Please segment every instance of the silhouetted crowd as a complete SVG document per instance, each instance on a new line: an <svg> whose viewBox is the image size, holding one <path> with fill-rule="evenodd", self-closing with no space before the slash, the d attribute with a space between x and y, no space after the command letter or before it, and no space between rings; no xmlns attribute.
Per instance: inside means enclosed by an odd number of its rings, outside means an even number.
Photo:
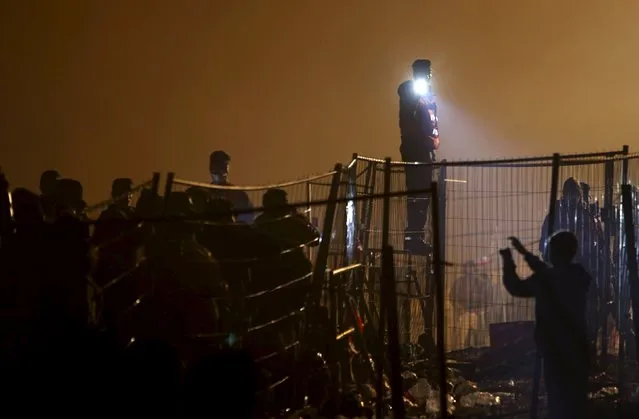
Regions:
<svg viewBox="0 0 639 419"><path fill-rule="evenodd" d="M301 344L304 311L312 284L312 266L307 250L320 242L320 235L304 215L288 207L286 191L270 189L263 195L263 211L257 217L249 212L251 204L246 193L228 183L229 155L215 151L210 160L212 187L193 187L161 197L151 188L143 189L133 207L133 181L125 178L113 180L110 203L95 221L88 219L80 181L63 178L54 170L43 172L39 194L22 188L12 189L2 174L0 263L2 342L0 346L3 384L3 409L11 416L35 417L35 415L181 417L217 415L221 417L259 417L280 408L291 407L307 393L300 383L307 381L312 363L298 364L311 349ZM247 210L237 218L233 210Z"/></svg>

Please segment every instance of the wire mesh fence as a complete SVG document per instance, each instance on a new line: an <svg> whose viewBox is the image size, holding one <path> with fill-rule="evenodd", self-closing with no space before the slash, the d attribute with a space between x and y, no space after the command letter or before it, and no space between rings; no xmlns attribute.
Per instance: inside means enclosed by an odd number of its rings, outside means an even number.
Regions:
<svg viewBox="0 0 639 419"><path fill-rule="evenodd" d="M444 162L428 165L428 170L422 170L424 186L436 179L442 187L440 194L442 206L439 222L443 229L445 301L443 316L433 309L437 281L434 274L432 219L424 223L423 239L428 245L420 252L402 250L413 232L409 231L411 199L417 194L406 187L407 171L420 164L392 162L391 190L404 192L403 196L394 195L387 204L391 213L388 225L384 225L384 200L365 198L383 193L384 160L358 157L353 173L344 174L358 187L349 189L359 198L343 228L356 231L356 239L346 233L345 247L352 246L354 240L359 248L357 262L361 263L368 274L369 305L375 312L379 303L381 278L380 249L386 235L393 246L401 342L430 342L436 347L436 323L444 318L446 351L458 353L452 358L463 356L459 351L471 348L488 348L503 355L493 359L491 369L503 367L506 348L517 348L520 363L532 361L535 347L531 338L534 325L534 299L513 298L503 287L499 249L510 247L508 236L518 237L532 253L545 257L548 235L559 230L569 230L577 236L580 246L576 259L595 279L591 287L595 302L589 298L587 318L591 342L601 366L619 370L612 378L626 396L637 393L635 366L627 363L634 361L636 341L630 325L632 317L628 259L621 204L621 185L638 181L639 154L631 154L626 147L617 151L588 154L473 162ZM519 276L525 278L532 273L521 256L516 254ZM633 217L639 216L639 190L635 186L632 197ZM529 389L516 397L520 406L526 406L533 397ZM539 382L539 374L533 374L532 362L522 377L530 382Z"/></svg>
<svg viewBox="0 0 639 419"><path fill-rule="evenodd" d="M362 263L366 273L366 296L372 312L378 315L379 310L382 275L382 254L384 230L381 221L383 217L385 201L382 197L384 193L384 161L375 159L366 160L354 159L349 166L350 171L344 174L343 186L344 194L350 193L353 199L350 210L337 211L345 222L345 231L342 238L345 248L345 254L351 253L350 263ZM406 184L397 167L393 166L391 170L389 192L393 195L388 199L389 209L388 245L393 247L393 256L400 325L399 333L401 342L417 342L420 336L431 335L434 318L432 264L430 253L416 255L404 250L404 236L407 226L406 214L409 197L406 190ZM430 192L423 190L419 198L428 201ZM423 220L430 226L432 219L429 215ZM423 242L429 241L431 228L427 227L428 234ZM428 182L425 182L424 189L429 188ZM375 195L380 197L366 199Z"/></svg>
<svg viewBox="0 0 639 419"><path fill-rule="evenodd" d="M118 318L117 324L124 341L143 339L147 333L141 319L150 319L149 311L168 303L169 315L184 320L182 334L177 340L186 357L193 357L215 347L242 345L252 348L260 369L268 371L268 377L260 383L258 396L266 410L288 405L298 395L300 377L295 374L304 324L313 324L318 314L307 315L307 295L313 293L317 276L319 286L323 286L331 235L322 240L306 214L322 214L323 221L331 232L341 169L326 174L290 183L247 188L217 187L168 177L160 218L150 220L154 227L147 235L138 237L145 250L144 263L130 267L122 281L132 283L134 278L140 278L138 286L117 289L108 287L112 298L101 300L107 305L126 300L128 304L108 307L100 312L116 313L109 318ZM256 201L269 191L276 189L288 191L288 198L274 207L271 202L251 208L234 208L206 207L204 213L199 213L192 197L197 196L191 187L207 193L211 202L219 197L228 198L229 192L242 191ZM310 203L306 197L310 183L328 180L328 186L314 185L315 201ZM254 222L250 226L229 216L249 214ZM98 287L97 295L104 296L107 287Z"/></svg>
<svg viewBox="0 0 639 419"><path fill-rule="evenodd" d="M595 309L589 309L589 320L596 324L597 355L601 356L626 354L626 360L634 360L634 352L628 349L633 337L630 325L631 312L627 246L621 204L621 184L639 184L639 154L629 154L626 150L583 155L553 156L505 160L469 162L441 162L429 165L391 162L387 186L385 161L357 156L347 165L321 175L282 184L243 187L211 185L180 179L169 173L165 190L165 201L174 192L187 192L197 213L199 196L220 197L247 205L235 207L252 222L263 214L268 203L265 197L269 191L280 190L287 196L286 203L297 208L320 233L319 247L301 246L312 264L310 271L291 279L278 273L260 287L252 287L244 301L260 306L301 281L318 291L316 301L322 302L330 312L343 310L343 302L334 303L326 288L327 272L355 264L359 265L353 273L339 275L339 286L348 289L360 287L372 320L379 318L383 279L382 249L386 244L392 246L400 343L417 343L435 350L439 343L436 337L438 324L444 324L445 351L450 352L469 348L496 347L523 338L531 329L534 319L534 300L511 297L504 289L498 250L508 246L508 236L516 236L534 253L544 253L550 202L555 202L554 228L575 231L581 245L579 260L595 279L599 302ZM301 320L302 304L290 313L280 313L259 323L243 324L242 333L258 335L287 316ZM422 250L407 249L407 238L415 238L410 223L411 212L419 211L423 216ZM442 232L441 249L444 268L440 279L435 274L433 225L439 223ZM424 191L407 190L406 171L416 168L424 180ZM437 181L440 219L433 219L433 196L427 191L431 181ZM218 258L228 275L238 275L237 261ZM443 313L436 307L438 279L445 285ZM136 192L159 189L156 177L135 188ZM523 278L531 273L523 259L516 255L519 274ZM300 343L297 335L273 351L290 350ZM635 187L632 199L635 220L639 213L639 190ZM251 262L244 260L247 277L253 276L251 264L261 262L255 258ZM95 212L111 203L107 201L90 208ZM290 293L288 299L298 298L301 294ZM553 174L558 174L557 184L553 186Z"/></svg>
<svg viewBox="0 0 639 419"><path fill-rule="evenodd" d="M501 270L498 249L508 247L507 237L516 236L528 247L534 249L538 247L539 235L548 204L550 189L551 168L543 160L534 162L519 162L470 166L452 165L446 168L446 177L455 181L446 183L446 259L451 265L446 268L447 294L447 313L448 341L450 350L472 347L481 347L490 345L490 324L532 320L533 306L531 301L512 298L505 290L501 282ZM517 256L521 275L529 275L524 262Z"/></svg>
<svg viewBox="0 0 639 419"><path fill-rule="evenodd" d="M169 179L166 186L166 192L184 191L190 195L197 212L204 212L203 204L209 197L218 197L230 201L235 210L244 211L237 214L237 218L241 221L251 223L260 216L261 211L251 211L252 208L259 208L265 206L265 199L267 192L276 190L281 191L285 194L285 203L296 206L299 213L304 214L319 231L323 233L327 212L328 200L332 185L338 172L334 170L329 172L293 181L276 184L253 186L216 185L177 178L174 174L169 174ZM317 256L315 249L309 247L307 252L314 262ZM311 205L312 201L319 202L325 202L315 205ZM331 228L331 234L335 235L335 231Z"/></svg>
<svg viewBox="0 0 639 419"><path fill-rule="evenodd" d="M443 162L432 165L432 177L443 185L444 205L443 215L446 293L447 350L490 346L491 325L533 320L533 301L509 296L501 283L501 271L498 249L508 247L508 236L517 236L531 251L543 253L545 243L544 222L548 212L551 192L552 156L509 160L466 162ZM575 231L582 244L581 260L585 261L603 294L602 301L612 297L606 294L611 278L619 276L620 261L614 261L611 251L619 233L619 186L632 170L624 171L624 167L634 168L637 157L620 151L561 156L557 202L561 203L563 184L572 178L580 189L579 205L586 208L575 227L576 210L560 207L555 227ZM374 267L381 238L381 221L382 208L379 202L362 200L357 207L357 224L363 263ZM365 179L357 193L381 193L383 162L377 159L360 158L358 162L358 177ZM393 202L389 239L396 249L403 249L406 232L406 197L396 197ZM610 322L603 307L597 314L600 318L599 352L610 353L617 351L618 335L613 325L602 327ZM392 187L396 190L404 188L406 163L393 162ZM522 278L531 273L520 257L517 262ZM416 263L413 255L410 260L397 260L397 266L412 266ZM429 222L425 227L425 240L429 241Z"/></svg>

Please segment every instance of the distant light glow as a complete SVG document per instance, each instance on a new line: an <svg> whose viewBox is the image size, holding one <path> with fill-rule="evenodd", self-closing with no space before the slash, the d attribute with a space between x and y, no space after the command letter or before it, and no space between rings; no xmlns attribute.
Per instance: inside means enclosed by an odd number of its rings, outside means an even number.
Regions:
<svg viewBox="0 0 639 419"><path fill-rule="evenodd" d="M430 89L430 86L428 80L424 78L419 78L415 80L414 80L413 84L414 92L419 96L423 96L429 93Z"/></svg>

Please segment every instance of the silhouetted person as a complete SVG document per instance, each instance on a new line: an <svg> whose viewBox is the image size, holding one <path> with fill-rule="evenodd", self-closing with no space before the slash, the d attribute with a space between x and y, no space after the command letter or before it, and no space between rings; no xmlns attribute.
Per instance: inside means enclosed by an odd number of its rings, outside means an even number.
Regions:
<svg viewBox="0 0 639 419"><path fill-rule="evenodd" d="M462 264L462 275L455 279L451 292L451 299L454 303L455 313L453 317L453 321L458 322L459 326L470 323L475 323L475 327L470 327L467 334L463 339L463 343L464 347L478 347L482 345L481 339L485 338L484 331L488 329L486 319L486 312L489 308L485 301L490 301L491 297L490 288L492 284L491 280L485 270L481 270L477 265L476 261L472 260Z"/></svg>
<svg viewBox="0 0 639 419"><path fill-rule="evenodd" d="M206 223L198 233L198 241L206 247L218 262L223 277L228 284L236 309L234 319L244 324L250 319L256 320L255 314L258 307L252 302L245 302L246 295L269 287L269 281L274 282L281 279L277 274L273 274L272 266L279 266L280 247L267 236L259 233L248 224L236 222L232 212L232 204L228 200L214 197L208 201L205 213Z"/></svg>
<svg viewBox="0 0 639 419"><path fill-rule="evenodd" d="M131 206L133 181L125 177L113 180L111 194L112 202L99 216L93 236L93 242L97 245L102 247L113 244L116 245L119 243L106 243L108 242L121 241L118 239L127 239L126 235L130 236L132 228L131 224L126 222L131 220L135 213L135 209Z"/></svg>
<svg viewBox="0 0 639 419"><path fill-rule="evenodd" d="M205 190L199 187L189 187L186 191L190 198L193 203L193 212L197 215L202 215L205 213L210 196L210 194Z"/></svg>
<svg viewBox="0 0 639 419"><path fill-rule="evenodd" d="M107 287L102 296L102 320L105 325L111 326L115 324L117 316L133 304L140 294L140 286L138 282L138 273L134 269L138 260L138 249L142 243L143 237L142 232L133 220L135 209L131 207L133 181L127 178L118 178L113 181L111 193L112 203L100 214L93 233L92 242L96 247L96 252L98 258L94 275L95 282L102 287Z"/></svg>
<svg viewBox="0 0 639 419"><path fill-rule="evenodd" d="M268 189L263 197L262 204L264 208L264 212L257 217L254 225L257 230L268 235L278 241L285 249L303 245L314 246L319 245L320 234L316 227L311 224L307 217L299 213L293 208L287 208L288 200L287 193L281 189Z"/></svg>
<svg viewBox="0 0 639 419"><path fill-rule="evenodd" d="M32 343L35 332L34 328L41 310L41 301L43 297L43 281L51 272L46 260L49 250L46 245L43 216L39 196L25 189L19 188L12 192L13 216L14 221L12 229L15 233L3 239L0 290L0 351L1 361L10 361Z"/></svg>
<svg viewBox="0 0 639 419"><path fill-rule="evenodd" d="M234 185L229 182L228 178L231 158L226 152L219 150L210 154L209 169L213 185L224 187L233 187ZM214 197L221 197L227 199L233 204L233 208L238 211L245 210L251 210L253 207L247 193L238 189L229 189L221 188L219 189L210 189L210 194ZM237 220L250 224L254 221L254 213L242 213L237 216Z"/></svg>
<svg viewBox="0 0 639 419"><path fill-rule="evenodd" d="M141 338L167 341L176 347L182 360L187 363L198 359L208 346L222 342L216 338L226 326L225 321L229 319L228 300L228 287L221 277L219 267L209 251L197 242L192 224L184 220L192 216L191 200L185 192L172 192L167 203L167 214L170 220L161 224L159 242L154 252L154 260L152 264L152 283L143 287L153 297L141 306L137 333Z"/></svg>
<svg viewBox="0 0 639 419"><path fill-rule="evenodd" d="M586 310L588 291L592 278L582 266L573 262L579 248L576 236L569 231L561 231L554 234L549 241L548 258L551 265L545 263L524 248L518 239L511 238L512 246L522 254L533 273L529 278L522 280L518 276L510 248L499 250L503 260L503 282L507 292L516 297L535 298L535 311L536 323L535 340L543 357L545 381L548 395L549 419L581 419L586 417L589 364L589 349Z"/></svg>
<svg viewBox="0 0 639 419"><path fill-rule="evenodd" d="M61 213L51 227L52 231L49 241L50 272L45 293L48 308L47 323L51 324L50 331L64 335L86 327L89 320L88 287L88 277L91 266L89 251L89 233L88 224L69 213Z"/></svg>
<svg viewBox="0 0 639 419"><path fill-rule="evenodd" d="M231 202L222 198L213 198L207 202L205 216L209 224L205 225L198 237L199 242L203 244L213 253L214 257L222 261L255 260L272 257L279 255L279 247L276 242L267 236L258 232L249 225L242 223L238 223L232 213L233 207Z"/></svg>
<svg viewBox="0 0 639 419"><path fill-rule="evenodd" d="M318 231L305 216L292 209L285 207L288 203L286 191L280 189L269 189L264 195L263 199L264 213L257 218L253 227L259 232L268 236L278 243L281 249L281 258L285 276L281 277L290 281L308 276L312 270L312 264L303 251L305 246L316 246L319 242L320 235ZM310 281L310 277L278 292L287 303L299 306L304 300ZM287 307L283 303L282 307Z"/></svg>
<svg viewBox="0 0 639 419"><path fill-rule="evenodd" d="M273 239L280 246L281 254L279 261L279 265L275 265L276 274L270 275L279 282L263 280L264 288L268 282L269 287L281 287L276 291L272 292L269 300L275 302L271 307L264 307L262 314L274 318L288 315L304 305L311 283L312 264L304 252L304 246L318 245L320 234L305 216L286 206L288 202L286 192L281 189L270 189L263 195L263 203L264 211L256 220L253 226L257 231ZM299 330L298 318L293 317L290 322L280 324L278 332L284 339L290 341L295 339Z"/></svg>
<svg viewBox="0 0 639 419"><path fill-rule="evenodd" d="M93 236L93 242L102 249L105 254L109 253L111 257L117 257L122 260L112 260L109 264L116 264L120 270L130 268L134 257L131 253L135 252L134 246L136 242L134 234L136 230L135 225L131 223L136 211L131 205L133 183L131 179L125 178L118 178L113 181L111 193L112 202L100 215L97 222Z"/></svg>
<svg viewBox="0 0 639 419"><path fill-rule="evenodd" d="M566 230L571 232L576 235L583 247L581 248L576 256L576 261L588 263L589 259L595 254L594 249L590 246L591 238L594 238L593 232L594 228L594 221L584 203L583 196L583 192L579 183L575 178L570 177L563 184L561 199L557 200L553 231ZM545 255L546 251L549 216L547 214L542 225L541 238L539 245L539 250L542 255ZM590 268L586 263L583 267Z"/></svg>
<svg viewBox="0 0 639 419"><path fill-rule="evenodd" d="M134 215L139 218L154 218L162 214L164 201L155 191L145 188L141 191L138 201L137 199Z"/></svg>
<svg viewBox="0 0 639 419"><path fill-rule="evenodd" d="M571 176L563 184L561 197L556 203L553 231L565 230L574 233L580 245L574 261L581 264L595 280L589 289L589 295L587 312L590 329L591 354L596 355L596 341L599 327L604 326L600 324L600 314L604 306L603 302L605 298L604 291L613 286L611 279L605 277L605 264L610 262L610 257L604 247L603 231L598 219L592 215L584 200L584 192L579 182ZM548 225L550 218L547 214L543 222L539 247L540 254L545 258L546 254Z"/></svg>
<svg viewBox="0 0 639 419"><path fill-rule="evenodd" d="M40 227L44 215L41 200L36 194L24 188L16 188L12 193L12 205L14 213L14 219L16 224L23 228L34 226Z"/></svg>
<svg viewBox="0 0 639 419"><path fill-rule="evenodd" d="M56 209L55 214L57 218L64 214L70 215L79 219L86 219L84 212L86 208L86 203L83 199L83 189L82 185L78 180L64 178L58 180L55 198L55 203Z"/></svg>
<svg viewBox="0 0 639 419"><path fill-rule="evenodd" d="M117 178L112 182L111 195L112 202L109 206L106 211L118 211L122 213L127 217L129 217L134 214L134 209L131 204L133 196L133 181L129 178Z"/></svg>
<svg viewBox="0 0 639 419"><path fill-rule="evenodd" d="M589 184L584 182L580 182L580 187L582 191L582 198L584 203L594 217L598 217L598 202L596 198L591 195L591 188Z"/></svg>
<svg viewBox="0 0 639 419"><path fill-rule="evenodd" d="M46 217L50 218L55 216L55 201L57 193L57 183L60 178L60 174L55 170L47 170L41 174L39 185L40 190L43 210Z"/></svg>
<svg viewBox="0 0 639 419"><path fill-rule="evenodd" d="M401 139L400 153L404 162L418 162L423 163L418 165L412 164L405 165L406 188L409 193L407 197L407 223L404 246L405 250L413 253L424 254L430 249L424 241L425 237L424 230L428 214L430 198L428 193L410 193L410 191L423 190L429 188L432 181L433 171L432 164L435 160L435 152L439 145L439 139L437 115L437 107L432 93L422 94L416 91L414 81L406 81L398 87L399 103L399 123ZM416 61L413 65L414 73L420 72L421 61ZM430 73L430 61L427 70L422 70Z"/></svg>

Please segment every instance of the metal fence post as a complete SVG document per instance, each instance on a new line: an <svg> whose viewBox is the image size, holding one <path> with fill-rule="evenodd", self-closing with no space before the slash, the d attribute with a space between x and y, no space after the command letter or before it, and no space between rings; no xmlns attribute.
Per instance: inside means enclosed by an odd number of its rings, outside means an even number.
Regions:
<svg viewBox="0 0 639 419"><path fill-rule="evenodd" d="M444 277L442 274L444 262L441 257L441 245L442 241L441 220L442 216L439 212L440 208L438 184L432 181L431 186L433 228L433 264L434 276L436 284L436 307L437 347L439 366L440 406L441 418L444 419L448 418L447 399L446 361L445 324L445 288Z"/></svg>
<svg viewBox="0 0 639 419"><path fill-rule="evenodd" d="M307 215L308 219L312 222L312 208L311 204L312 198L312 181L311 183L310 181L306 183L306 187Z"/></svg>
<svg viewBox="0 0 639 419"><path fill-rule="evenodd" d="M440 257L444 264L446 260L446 220L447 198L447 185L446 181L447 175L447 171L446 160L442 160L440 163L438 187L439 213L438 217L440 236ZM442 280L441 278L442 283L445 283L446 269L442 267L441 272Z"/></svg>
<svg viewBox="0 0 639 419"><path fill-rule="evenodd" d="M628 178L629 162L628 158L629 152L629 146L624 144L623 148L622 153L624 157L622 161L622 167L621 184L623 185L627 185L628 183Z"/></svg>
<svg viewBox="0 0 639 419"><path fill-rule="evenodd" d="M639 283L636 241L634 214L632 196L632 186L627 184L622 186L622 203L624 219L626 242L626 249L628 269L628 280L630 288L631 301L633 313L639 313ZM636 359L639 360L639 315L636 314L632 316L636 342L635 344L636 354Z"/></svg>
<svg viewBox="0 0 639 419"><path fill-rule="evenodd" d="M312 181L306 181L306 196L307 208L306 206L307 217L310 223L318 227L314 222L312 215L312 208L311 204L312 198L312 188L313 184ZM311 247L306 247L306 253L307 257L312 260L313 251Z"/></svg>
<svg viewBox="0 0 639 419"><path fill-rule="evenodd" d="M173 185L175 177L175 173L170 171L167 175L167 179L165 184L164 193L164 215L166 215L168 211L168 203L173 187Z"/></svg>
<svg viewBox="0 0 639 419"><path fill-rule="evenodd" d="M386 315L388 323L388 342L389 354L391 398L393 414L393 418L400 419L404 419L405 414L403 398L403 386L402 382L399 335L399 326L395 274L395 269L393 253L393 247L385 244L382 251L382 283L380 288L382 292L381 298L386 308Z"/></svg>
<svg viewBox="0 0 639 419"><path fill-rule="evenodd" d="M606 261L603 266L604 288L604 302L613 301L613 292L614 285L609 254L611 250L612 238L614 234L614 229L612 224L614 223L614 190L614 173L615 161L608 161L605 163L604 200L603 222L604 224L604 240L603 247L606 253ZM609 339L607 331L607 323L609 315L614 314L610 305L606 303L600 304L601 310L599 321L601 328L601 359L606 359L608 353Z"/></svg>
<svg viewBox="0 0 639 419"><path fill-rule="evenodd" d="M362 214L361 218L362 240L362 246L365 251L368 249L373 209L374 208L372 199L368 199L362 202ZM365 190L365 195L371 195L375 193L377 176L377 163L368 161L366 163Z"/></svg>
<svg viewBox="0 0 639 419"><path fill-rule="evenodd" d="M624 245L623 239L628 239L627 234L625 234L627 222L624 216L624 223L621 222L622 217L625 213L625 208L628 204L632 209L632 191L627 198L624 192L628 183L628 176L629 162L628 158L629 150L629 145L624 145L622 151L623 157L621 171L621 195L622 203L621 208L616 207L614 213L616 230L614 234L614 240L612 244L614 250L619 252L616 269L612 274L612 280L616 282L616 290L617 308L615 316L617 320L618 340L617 360L618 378L618 386L620 395L623 399L623 392L625 387L624 378L624 366L626 362L626 339L630 336L627 318L627 310L624 314L624 309L628 307L625 303L624 281L623 283L624 276L630 278L633 272L630 264L633 263L629 258L627 263L628 271L628 276L624 275L623 268L622 249ZM626 253L631 249L626 246Z"/></svg>
<svg viewBox="0 0 639 419"><path fill-rule="evenodd" d="M334 275L332 270L329 270L327 277L328 304L329 310L329 317L331 325L331 335L334 335L338 330L339 319L338 300L338 293L335 274Z"/></svg>
<svg viewBox="0 0 639 419"><path fill-rule="evenodd" d="M383 282L379 284L380 286L378 333L379 338L376 364L377 370L377 384L376 417L380 418L383 417L384 385L384 371L385 359L384 348L386 325L387 311L386 299L381 291L383 287ZM382 219L382 249L386 248L389 243L390 215L391 170L392 169L390 157L385 159L384 174L383 216ZM383 274L380 281L386 281Z"/></svg>
<svg viewBox="0 0 639 419"><path fill-rule="evenodd" d="M347 266L355 263L355 257L357 246L358 233L357 204L355 200L357 196L357 188L356 184L357 180L357 155L356 152L353 156L351 163L347 168L347 178L346 197L348 200L345 207L346 214L345 215L346 232L345 243L345 265Z"/></svg>
<svg viewBox="0 0 639 419"><path fill-rule="evenodd" d="M551 191L549 199L548 221L546 235L546 241L550 238L554 232L558 190L559 188L559 173L561 161L560 154L554 152L552 163L551 186ZM538 415L539 392L542 366L542 358L541 353L537 352L535 356L535 360L532 395L531 410L531 419L536 419ZM547 245L543 248L547 250Z"/></svg>
<svg viewBox="0 0 639 419"><path fill-rule="evenodd" d="M313 306L317 306L320 300L322 289L325 279L325 274L330 247L333 227L337 205L337 199L342 171L342 164L336 164L334 168L335 173L333 177L328 199L322 232L322 238L317 253L316 262L313 271L311 302Z"/></svg>
<svg viewBox="0 0 639 419"><path fill-rule="evenodd" d="M154 172L152 178L150 192L151 190L152 195L158 195L159 191L160 173L158 172Z"/></svg>

